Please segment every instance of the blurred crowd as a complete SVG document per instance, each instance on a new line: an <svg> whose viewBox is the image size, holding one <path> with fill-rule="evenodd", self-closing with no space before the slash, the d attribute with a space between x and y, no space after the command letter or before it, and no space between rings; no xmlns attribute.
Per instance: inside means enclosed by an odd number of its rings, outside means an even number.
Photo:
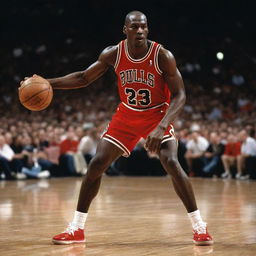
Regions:
<svg viewBox="0 0 256 256"><path fill-rule="evenodd" d="M110 70L106 75L87 88L67 91L56 90L51 104L46 110L39 112L32 112L27 110L19 103L17 91L19 81L7 87L0 85L0 163L1 179L47 178L53 176L58 177L63 176L84 175L91 158L95 155L96 146L101 134L107 125L119 102L114 72ZM174 125L179 144L179 159L182 166L190 176L230 178L243 179L255 178L256 172L256 144L255 139L256 119L255 80L247 70L244 74L237 71L228 70L223 66L217 67L213 65L210 80L206 79L199 63L191 64L187 61L177 60L186 86L187 100L182 113ZM121 158L117 161L105 172L109 175L166 175L156 156L148 154L143 147L144 142L140 141L128 159Z"/></svg>
<svg viewBox="0 0 256 256"><path fill-rule="evenodd" d="M11 126L10 131L0 134L0 167L2 178L11 180L14 179L37 178L47 178L51 176L69 176L84 175L87 170L87 162L88 164L96 151L96 146L98 139L98 131L92 123L85 123L82 127L78 126L78 127L71 126L67 127L63 124L62 126L56 127L46 124L34 123L28 128L24 122L18 122L17 126Z"/></svg>
<svg viewBox="0 0 256 256"><path fill-rule="evenodd" d="M39 112L32 112L27 110L20 104L17 93L18 81L9 87L0 86L0 163L1 179L47 178L52 177L85 175L88 165L96 150L96 146L101 134L107 125L119 102L114 73L110 70L106 75L87 88L67 91L56 90L51 104L46 110ZM256 119L255 82L250 75L234 75L234 72L229 72L223 67L219 69L219 75L226 77L224 81L220 78L216 78L209 82L204 80L204 76L199 64L190 64L184 61L179 67L183 75L187 94L187 100L182 113L174 125L179 145L179 159L182 166L190 176L230 178L243 179L256 178L256 143L255 139ZM109 175L166 175L157 157L146 152L143 146L144 143L142 139L132 152L128 160L122 157L117 161L105 172Z"/></svg>

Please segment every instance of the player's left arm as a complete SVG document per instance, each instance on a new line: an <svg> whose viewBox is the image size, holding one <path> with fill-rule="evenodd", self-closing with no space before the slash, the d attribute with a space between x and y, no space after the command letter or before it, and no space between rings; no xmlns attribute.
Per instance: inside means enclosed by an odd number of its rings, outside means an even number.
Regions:
<svg viewBox="0 0 256 256"><path fill-rule="evenodd" d="M181 111L185 103L186 97L184 85L183 80L179 71L177 68L175 59L171 52L161 47L159 54L159 66L162 72L164 79L168 86L171 93L171 102L167 110L165 115L158 125L155 130L150 133L145 144L146 149L151 152L159 152L161 144L162 139L166 130L171 123L174 122L177 117Z"/></svg>
<svg viewBox="0 0 256 256"><path fill-rule="evenodd" d="M175 59L171 52L163 48L162 47L159 53L159 66L163 73L163 76L168 86L171 93L171 102L166 114L159 124L159 127L165 130L166 130L171 123L174 122L177 117L181 111L184 105L186 100L186 96L185 91L183 80L179 71L177 68Z"/></svg>

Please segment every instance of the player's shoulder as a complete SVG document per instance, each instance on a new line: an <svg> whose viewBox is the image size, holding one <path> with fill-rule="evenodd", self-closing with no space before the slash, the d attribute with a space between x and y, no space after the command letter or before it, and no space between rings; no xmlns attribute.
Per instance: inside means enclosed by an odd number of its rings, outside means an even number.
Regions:
<svg viewBox="0 0 256 256"><path fill-rule="evenodd" d="M106 47L101 53L99 57L99 60L101 60L113 66L116 60L118 49L118 44L116 45L114 45Z"/></svg>
<svg viewBox="0 0 256 256"><path fill-rule="evenodd" d="M163 71L170 70L170 68L174 70L175 68L176 70L176 62L174 56L171 51L167 49L162 45L160 45L158 57L158 61L160 69Z"/></svg>
<svg viewBox="0 0 256 256"><path fill-rule="evenodd" d="M114 54L112 53L117 52L118 48L118 44L116 45L112 45L105 48L102 52L102 54Z"/></svg>
<svg viewBox="0 0 256 256"><path fill-rule="evenodd" d="M159 58L163 59L164 60L173 60L175 59L174 56L171 51L167 49L161 44L160 43L159 54Z"/></svg>

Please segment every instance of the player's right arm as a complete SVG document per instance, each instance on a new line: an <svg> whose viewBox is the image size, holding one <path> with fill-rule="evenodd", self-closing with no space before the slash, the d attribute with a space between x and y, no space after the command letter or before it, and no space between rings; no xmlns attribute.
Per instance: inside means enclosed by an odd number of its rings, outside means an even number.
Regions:
<svg viewBox="0 0 256 256"><path fill-rule="evenodd" d="M112 46L105 48L99 56L98 60L91 65L86 69L84 71L80 71L69 74L61 77L55 78L47 79L50 83L54 90L55 89L73 89L85 87L87 86L100 77L107 71L110 66L114 66L117 54L117 46ZM22 84L23 80L21 83Z"/></svg>

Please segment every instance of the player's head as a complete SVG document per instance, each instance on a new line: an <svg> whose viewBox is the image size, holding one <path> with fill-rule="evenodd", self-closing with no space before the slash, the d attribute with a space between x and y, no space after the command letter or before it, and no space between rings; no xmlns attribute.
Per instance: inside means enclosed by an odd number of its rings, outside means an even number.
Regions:
<svg viewBox="0 0 256 256"><path fill-rule="evenodd" d="M123 28L123 32L126 36L128 41L138 47L144 45L146 41L148 34L148 28L146 15L139 11L132 11L127 14L125 19L125 23Z"/></svg>

